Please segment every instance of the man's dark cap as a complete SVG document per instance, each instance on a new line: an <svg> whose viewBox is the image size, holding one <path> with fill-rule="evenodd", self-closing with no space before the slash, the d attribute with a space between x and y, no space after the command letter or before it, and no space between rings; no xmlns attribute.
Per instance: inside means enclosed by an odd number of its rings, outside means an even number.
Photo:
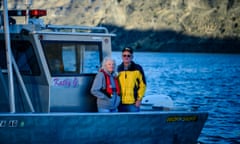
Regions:
<svg viewBox="0 0 240 144"><path fill-rule="evenodd" d="M126 47L122 49L122 52L127 51L131 53L132 55L133 53L133 49L130 47Z"/></svg>

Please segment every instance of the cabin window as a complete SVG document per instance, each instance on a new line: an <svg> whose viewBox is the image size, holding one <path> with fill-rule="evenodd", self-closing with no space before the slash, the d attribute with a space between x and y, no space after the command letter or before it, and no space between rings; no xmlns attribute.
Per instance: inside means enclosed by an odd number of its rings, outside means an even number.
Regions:
<svg viewBox="0 0 240 144"><path fill-rule="evenodd" d="M26 75L40 75L40 71L39 67L33 48L32 44L28 41L20 41L12 40L11 43L12 53L16 62L16 63L21 74ZM6 53L5 42L1 41L0 48L0 65L1 69L7 69L6 57Z"/></svg>
<svg viewBox="0 0 240 144"><path fill-rule="evenodd" d="M101 49L101 43L95 42L88 43L84 42L72 42L46 41L42 41L43 48L49 68L50 71L52 75L67 75L86 74L97 73L98 70L100 65L101 57L100 51Z"/></svg>

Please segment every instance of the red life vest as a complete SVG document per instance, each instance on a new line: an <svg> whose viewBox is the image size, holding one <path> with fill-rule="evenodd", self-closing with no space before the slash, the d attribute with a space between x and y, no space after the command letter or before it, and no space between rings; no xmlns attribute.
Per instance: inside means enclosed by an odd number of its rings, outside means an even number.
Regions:
<svg viewBox="0 0 240 144"><path fill-rule="evenodd" d="M110 77L102 68L100 71L101 72L104 74L106 83L106 90L107 94L112 95L113 94L113 90L111 86L111 82ZM115 87L116 85L116 91L119 96L120 94L120 88L119 83L116 77L114 77Z"/></svg>

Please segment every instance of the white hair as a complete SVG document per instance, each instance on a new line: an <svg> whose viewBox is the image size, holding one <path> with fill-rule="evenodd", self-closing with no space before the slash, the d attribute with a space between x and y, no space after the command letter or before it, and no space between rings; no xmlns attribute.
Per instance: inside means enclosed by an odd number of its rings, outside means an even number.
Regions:
<svg viewBox="0 0 240 144"><path fill-rule="evenodd" d="M108 56L104 58L102 62L102 67L101 68L105 70L106 71L107 71L106 66L107 61L112 61L114 64L114 71L112 72L116 73L116 62L112 57Z"/></svg>

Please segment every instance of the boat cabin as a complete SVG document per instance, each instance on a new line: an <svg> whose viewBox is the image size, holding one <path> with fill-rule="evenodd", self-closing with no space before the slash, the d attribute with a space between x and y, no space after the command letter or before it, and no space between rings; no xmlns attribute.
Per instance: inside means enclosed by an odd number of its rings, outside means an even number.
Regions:
<svg viewBox="0 0 240 144"><path fill-rule="evenodd" d="M107 29L103 27L68 26L50 25L45 25L40 17L47 14L45 10L29 10L29 19L27 24L18 24L14 18L17 16L26 16L26 10L13 10L8 12L10 17L9 21L10 43L13 65L14 102L16 112L97 112L95 97L90 94L90 89L94 78L100 67L103 57L111 55L111 37L115 35L109 33ZM4 32L3 14L0 12L0 82L0 112L10 112L9 104L8 87L9 87L8 76L8 66L6 52L6 48Z"/></svg>

